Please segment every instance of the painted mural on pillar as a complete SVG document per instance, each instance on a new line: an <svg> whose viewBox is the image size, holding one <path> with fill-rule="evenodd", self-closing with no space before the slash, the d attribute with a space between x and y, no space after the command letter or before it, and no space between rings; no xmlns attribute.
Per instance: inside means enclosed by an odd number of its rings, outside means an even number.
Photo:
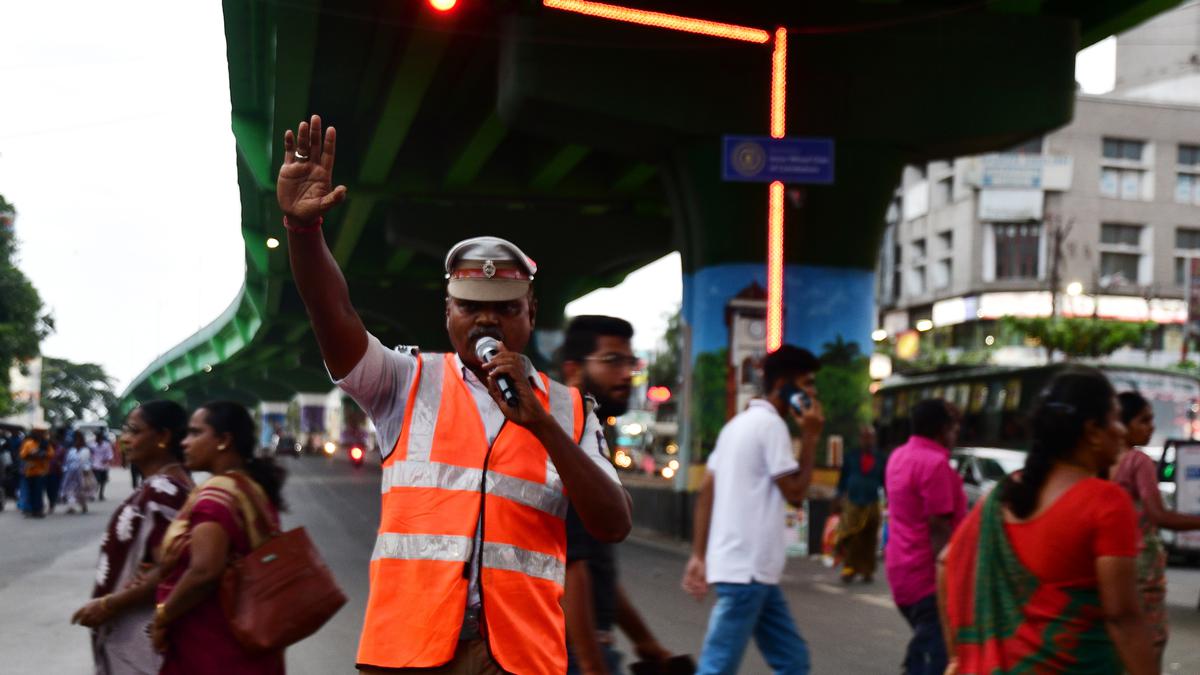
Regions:
<svg viewBox="0 0 1200 675"><path fill-rule="evenodd" d="M691 357L693 365L691 430L695 461L706 460L724 423L762 389L757 364L765 353L766 273L762 264L731 264L708 267L684 276L683 314L691 330ZM826 434L836 434L853 441L869 410L869 378L867 370L874 301L874 273L862 270L789 264L785 274L785 342L808 349L823 360L817 383L827 416Z"/></svg>

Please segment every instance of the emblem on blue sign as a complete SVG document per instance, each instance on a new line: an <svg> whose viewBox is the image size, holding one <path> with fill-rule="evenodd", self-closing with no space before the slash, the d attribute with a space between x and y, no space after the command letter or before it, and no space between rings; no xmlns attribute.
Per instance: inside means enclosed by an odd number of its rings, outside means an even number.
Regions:
<svg viewBox="0 0 1200 675"><path fill-rule="evenodd" d="M734 170L743 176L752 177L760 173L766 164L766 153L761 144L751 141L745 141L736 145L731 154L731 163Z"/></svg>

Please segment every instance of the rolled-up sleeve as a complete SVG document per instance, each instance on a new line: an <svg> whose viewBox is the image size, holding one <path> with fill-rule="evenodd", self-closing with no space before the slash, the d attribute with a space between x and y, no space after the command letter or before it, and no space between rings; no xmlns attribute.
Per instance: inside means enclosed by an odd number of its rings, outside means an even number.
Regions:
<svg viewBox="0 0 1200 675"><path fill-rule="evenodd" d="M354 400L374 421L385 456L395 444L400 432L408 395L412 388L417 368L417 357L407 352L388 349L373 335L368 335L368 345L363 357L346 376L333 382Z"/></svg>

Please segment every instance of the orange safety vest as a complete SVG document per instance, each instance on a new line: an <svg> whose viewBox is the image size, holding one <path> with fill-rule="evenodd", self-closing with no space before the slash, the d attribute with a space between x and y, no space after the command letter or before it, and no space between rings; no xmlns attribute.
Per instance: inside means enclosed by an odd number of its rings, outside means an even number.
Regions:
<svg viewBox="0 0 1200 675"><path fill-rule="evenodd" d="M505 670L519 675L566 672L565 621L561 607L566 559L565 517L569 503L561 480L546 450L529 431L506 420L490 449L480 414L451 354L421 354L397 444L383 462L381 523L370 567L370 590L357 659L358 667L388 668L431 667L447 664L455 653L467 604L470 562L475 554L482 562L479 576L482 610L481 629L494 660ZM533 388L540 402L573 439L581 439L585 417L581 394L538 373L550 395ZM482 519L482 552L473 551L473 538Z"/></svg>

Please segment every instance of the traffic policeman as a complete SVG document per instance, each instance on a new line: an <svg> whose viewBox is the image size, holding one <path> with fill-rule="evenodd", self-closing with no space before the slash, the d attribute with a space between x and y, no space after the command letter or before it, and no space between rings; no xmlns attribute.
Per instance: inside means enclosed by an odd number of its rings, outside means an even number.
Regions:
<svg viewBox="0 0 1200 675"><path fill-rule="evenodd" d="M322 215L345 199L346 188L332 182L337 133L315 116L284 135L285 155L277 183L277 196L288 232L291 269L331 377L370 414L378 430L383 457L381 524L371 562L369 599L356 662L363 673L434 667L445 673L561 673L566 670L565 631L561 606L566 550L564 517L570 504L591 536L608 543L622 540L631 528L631 502L604 456L600 423L578 391L548 379L523 354L535 324L537 303L531 286L538 268L515 244L495 237L479 237L458 243L446 255L447 293L445 321L454 354L429 354L387 349L366 330L351 301L346 282L321 233ZM502 343L485 363L475 351L483 337ZM515 406L504 400L502 381L516 393Z"/></svg>

